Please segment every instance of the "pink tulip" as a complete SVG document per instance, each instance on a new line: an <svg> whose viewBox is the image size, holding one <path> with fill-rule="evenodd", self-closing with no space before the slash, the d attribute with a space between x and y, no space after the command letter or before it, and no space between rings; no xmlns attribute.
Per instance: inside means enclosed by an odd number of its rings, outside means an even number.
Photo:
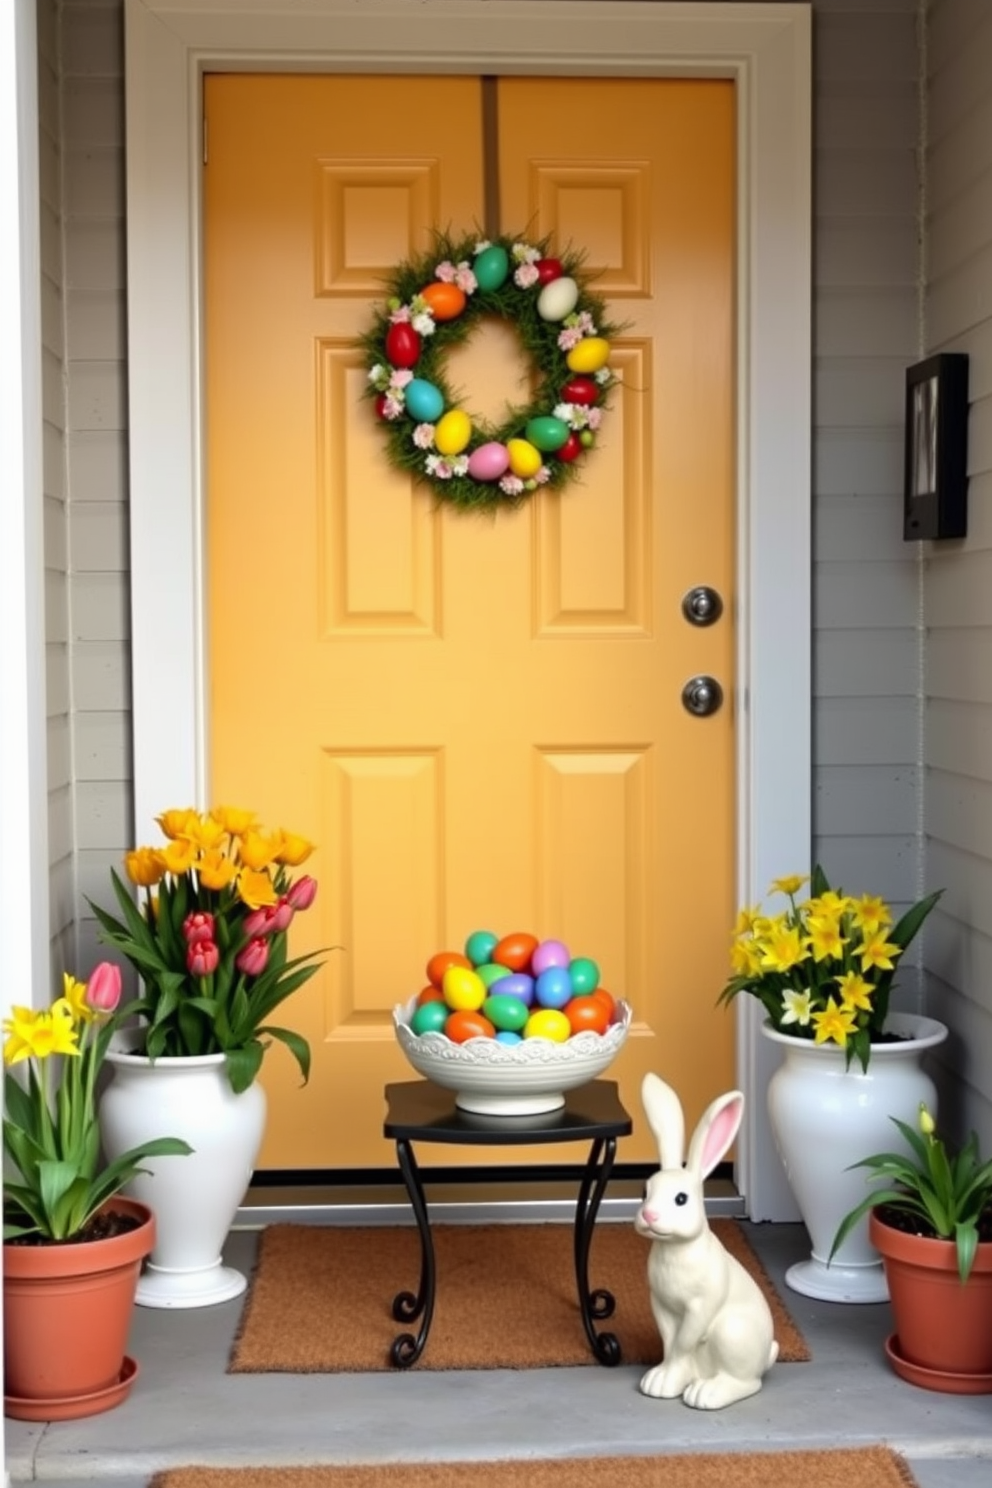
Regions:
<svg viewBox="0 0 992 1488"><path fill-rule="evenodd" d="M108 962L101 962L94 969L87 983L85 999L90 1009L103 1014L113 1013L119 1004L122 988L122 978L120 968L115 964Z"/></svg>
<svg viewBox="0 0 992 1488"><path fill-rule="evenodd" d="M269 941L265 938L260 936L251 939L237 956L236 961L237 969L245 975L250 976L258 976L264 969L268 959L269 951Z"/></svg>
<svg viewBox="0 0 992 1488"><path fill-rule="evenodd" d="M302 911L308 909L313 903L317 890L317 881L309 875L302 877L292 885L287 894L286 898L295 911Z"/></svg>
<svg viewBox="0 0 992 1488"><path fill-rule="evenodd" d="M246 934L252 938L272 934L274 927L275 906L264 906L249 913L242 924Z"/></svg>
<svg viewBox="0 0 992 1488"><path fill-rule="evenodd" d="M292 920L294 911L292 906L287 898L283 896L273 908L270 932L274 934L285 931L288 927Z"/></svg>
<svg viewBox="0 0 992 1488"><path fill-rule="evenodd" d="M205 912L193 912L185 917L182 928L182 932L188 946L214 940L215 932L215 923L213 914Z"/></svg>
<svg viewBox="0 0 992 1488"><path fill-rule="evenodd" d="M193 976L203 977L212 974L219 964L220 954L217 946L211 939L189 944L187 955L187 968Z"/></svg>

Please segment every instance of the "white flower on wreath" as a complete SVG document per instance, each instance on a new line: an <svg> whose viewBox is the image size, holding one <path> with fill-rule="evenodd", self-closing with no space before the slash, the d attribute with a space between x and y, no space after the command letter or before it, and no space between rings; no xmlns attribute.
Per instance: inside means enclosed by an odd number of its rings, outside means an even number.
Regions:
<svg viewBox="0 0 992 1488"><path fill-rule="evenodd" d="M506 495L513 496L521 494L525 488L524 480L512 473L506 473L499 481L499 487Z"/></svg>
<svg viewBox="0 0 992 1488"><path fill-rule="evenodd" d="M537 485L542 485L548 482L551 477L551 469L546 465L542 464L533 478Z"/></svg>
<svg viewBox="0 0 992 1488"><path fill-rule="evenodd" d="M536 264L529 262L524 262L516 269L513 276L514 280L518 287L525 289L530 287L537 282L539 276Z"/></svg>
<svg viewBox="0 0 992 1488"><path fill-rule="evenodd" d="M428 474L437 479L444 480L450 479L454 473L452 464L444 457L434 454L429 454L425 460L425 468Z"/></svg>
<svg viewBox="0 0 992 1488"><path fill-rule="evenodd" d="M386 394L382 409L382 416L389 421L394 421L402 416L404 412L404 401L401 395L392 392Z"/></svg>
<svg viewBox="0 0 992 1488"><path fill-rule="evenodd" d="M431 449L434 443L435 431L435 425L431 423L421 423L415 427L412 437L414 445L421 450Z"/></svg>
<svg viewBox="0 0 992 1488"><path fill-rule="evenodd" d="M474 254L477 256L491 246L490 240L480 240L476 242L474 249Z"/></svg>
<svg viewBox="0 0 992 1488"><path fill-rule="evenodd" d="M433 316L429 310L425 309L413 315L411 322L412 328L424 337L434 334L435 324Z"/></svg>
<svg viewBox="0 0 992 1488"><path fill-rule="evenodd" d="M381 364L377 363L368 371L368 381L379 391L383 391L388 386L389 378L389 370Z"/></svg>
<svg viewBox="0 0 992 1488"><path fill-rule="evenodd" d="M519 263L536 263L540 256L539 250L523 242L518 242L513 244L512 249L512 255L515 261Z"/></svg>

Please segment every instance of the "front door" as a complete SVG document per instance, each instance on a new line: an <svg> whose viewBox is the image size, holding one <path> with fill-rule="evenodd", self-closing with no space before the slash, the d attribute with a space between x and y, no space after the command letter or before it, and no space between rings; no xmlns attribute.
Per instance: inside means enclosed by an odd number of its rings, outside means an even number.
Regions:
<svg viewBox="0 0 992 1488"><path fill-rule="evenodd" d="M322 972L281 1011L311 1042L314 1072L305 1091L278 1047L263 1067L271 1108L261 1167L329 1169L393 1164L381 1134L383 1082L414 1077L395 1044L390 1009L420 988L426 958L480 928L555 936L601 963L604 984L634 1006L634 1029L613 1071L636 1124L620 1160L655 1157L639 1108L640 1076L654 1068L680 1090L690 1120L733 1080L733 1019L715 1008L734 909L733 554L734 95L731 82L628 79L229 76L206 79L205 256L206 610L211 800L239 803L316 840L317 905L293 926L293 951L333 945ZM359 338L393 266L427 248L434 226L464 232L488 226L579 247L614 320L627 323L612 357L623 380L579 483L485 519L437 508L430 494L390 468L367 400ZM527 373L511 329L484 327L461 354L456 376L475 412L492 416ZM712 717L693 717L680 700L686 680L701 673L719 678L727 701ZM682 615L683 594L703 582L723 595L723 619L700 629ZM575 1161L574 1150L539 1148L534 1161Z"/></svg>

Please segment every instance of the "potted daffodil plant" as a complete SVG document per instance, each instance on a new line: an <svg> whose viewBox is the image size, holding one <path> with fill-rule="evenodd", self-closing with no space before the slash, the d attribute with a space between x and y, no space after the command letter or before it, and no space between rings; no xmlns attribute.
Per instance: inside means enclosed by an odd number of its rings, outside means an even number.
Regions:
<svg viewBox="0 0 992 1488"><path fill-rule="evenodd" d="M319 969L320 951L289 958L288 939L293 919L313 905L318 885L312 876L294 872L310 857L315 845L298 833L264 827L253 812L220 805L209 810L169 809L156 819L164 840L125 853L124 874L110 873L118 913L93 904L102 939L126 956L140 979L139 998L130 1006L135 1018L107 1050L113 1076L100 1104L104 1148L114 1154L164 1127L181 1132L195 1150L179 1182L159 1165L150 1179L137 1178L130 1191L155 1202L157 1241L138 1288L139 1305L190 1308L227 1300L244 1290L247 1278L222 1264L222 1245L252 1174L265 1129L266 1094L258 1078L265 1052L275 1041L291 1053L306 1084L311 1063L308 1040L276 1018L278 1009Z"/></svg>
<svg viewBox="0 0 992 1488"><path fill-rule="evenodd" d="M868 1214L870 1237L881 1255L896 1327L885 1348L895 1372L912 1383L942 1391L966 1393L992 1390L992 1161L982 1160L975 1133L955 1152L949 1153L927 1104L921 1103L915 1128L894 1117L903 1145L900 1151L884 1151L860 1159L853 1168L868 1170L867 1182L875 1186L841 1221L830 1254L835 1254L854 1227Z"/></svg>
<svg viewBox="0 0 992 1488"><path fill-rule="evenodd" d="M107 1161L102 1158L97 1109L97 1083L121 1008L122 974L117 966L104 961L84 983L67 973L61 995L44 1011L15 1005L3 1025L4 1090L3 1147L10 1170L4 1184L4 1322L6 1412L29 1419L58 1419L104 1409L124 1397L135 1369L125 1370L124 1349L142 1260L153 1248L154 1218L149 1206L125 1198L120 1192L151 1160L190 1153L186 1141L165 1135L136 1143Z"/></svg>

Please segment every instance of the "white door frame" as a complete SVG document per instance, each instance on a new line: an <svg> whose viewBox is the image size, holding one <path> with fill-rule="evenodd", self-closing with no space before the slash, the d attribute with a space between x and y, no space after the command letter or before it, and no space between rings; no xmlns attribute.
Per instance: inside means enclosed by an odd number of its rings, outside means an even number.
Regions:
<svg viewBox="0 0 992 1488"><path fill-rule="evenodd" d="M200 79L206 70L732 77L738 96L739 234L737 342L738 630L738 902L759 900L774 877L809 868L811 843L810 481L811 477L811 20L809 4L663 3L640 0L364 0L125 0L130 479L134 759L137 836L144 839L163 806L205 800L206 729L202 603L201 289L199 163L202 157ZM757 1034L757 1006L744 998L737 1009L738 1081L748 1100L737 1176L752 1219L793 1219L797 1214L768 1132L763 1091L775 1057Z"/></svg>

